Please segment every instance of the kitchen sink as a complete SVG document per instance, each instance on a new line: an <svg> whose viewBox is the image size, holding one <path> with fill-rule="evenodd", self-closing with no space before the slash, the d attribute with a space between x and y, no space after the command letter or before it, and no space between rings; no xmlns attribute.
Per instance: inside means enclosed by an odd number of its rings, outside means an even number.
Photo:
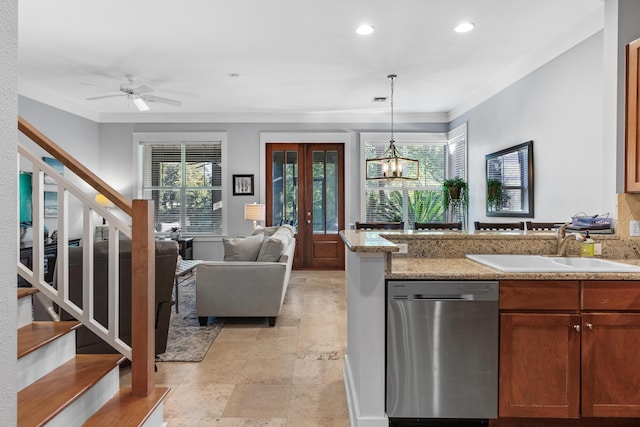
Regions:
<svg viewBox="0 0 640 427"><path fill-rule="evenodd" d="M534 255L498 254L467 254L467 258L498 270L506 272L640 272L640 266L633 265L596 258L562 257Z"/></svg>

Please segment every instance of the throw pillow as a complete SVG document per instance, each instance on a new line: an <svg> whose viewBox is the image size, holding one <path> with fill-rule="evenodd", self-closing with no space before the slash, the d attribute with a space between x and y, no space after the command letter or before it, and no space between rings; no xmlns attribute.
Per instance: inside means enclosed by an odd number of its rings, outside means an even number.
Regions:
<svg viewBox="0 0 640 427"><path fill-rule="evenodd" d="M266 227L258 226L253 230L251 234L254 235L258 234L262 234L266 237L272 236L280 227L278 226L272 226Z"/></svg>
<svg viewBox="0 0 640 427"><path fill-rule="evenodd" d="M277 230L272 236L265 239L260 249L257 259L257 261L266 262L277 262L285 251L291 239L287 230Z"/></svg>
<svg viewBox="0 0 640 427"><path fill-rule="evenodd" d="M255 261L260 251L263 240L263 235L261 234L242 238L223 238L224 254L224 261Z"/></svg>

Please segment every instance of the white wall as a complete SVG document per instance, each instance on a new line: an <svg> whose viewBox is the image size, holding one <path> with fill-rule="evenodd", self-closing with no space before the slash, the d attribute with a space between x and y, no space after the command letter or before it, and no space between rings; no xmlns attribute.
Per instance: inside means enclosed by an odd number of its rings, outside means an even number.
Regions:
<svg viewBox="0 0 640 427"><path fill-rule="evenodd" d="M602 158L603 150L616 150L615 141L603 141L603 34L600 32L531 73L482 104L452 122L452 126L468 121L468 149L470 196L469 220L512 221L512 218L487 218L485 208L486 188L485 155L506 148L531 140L534 141L534 183L535 219L541 221L565 221L578 211L592 214L615 213L614 198L604 198L604 194L615 195L615 186L603 189L603 177L616 173L615 167L604 166Z"/></svg>
<svg viewBox="0 0 640 427"><path fill-rule="evenodd" d="M4 273L0 277L0 328L0 363L2 367L0 371L0 416L3 425L17 425L17 321L16 270L18 231L16 226L18 219L16 160L17 124L18 109L17 86L18 0L5 0L0 3L0 77L0 150L0 186L3 197L3 209L0 218L0 253L0 270Z"/></svg>

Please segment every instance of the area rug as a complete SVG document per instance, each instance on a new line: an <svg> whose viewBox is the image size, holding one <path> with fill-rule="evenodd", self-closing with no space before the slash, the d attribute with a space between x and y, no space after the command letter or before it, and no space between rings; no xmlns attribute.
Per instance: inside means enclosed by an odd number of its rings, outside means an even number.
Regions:
<svg viewBox="0 0 640 427"><path fill-rule="evenodd" d="M225 320L221 318L209 318L208 326L200 326L196 313L195 284L195 275L179 284L179 313L175 313L175 305L172 309L166 352L156 356L156 361L163 362L198 362L203 359L222 328Z"/></svg>

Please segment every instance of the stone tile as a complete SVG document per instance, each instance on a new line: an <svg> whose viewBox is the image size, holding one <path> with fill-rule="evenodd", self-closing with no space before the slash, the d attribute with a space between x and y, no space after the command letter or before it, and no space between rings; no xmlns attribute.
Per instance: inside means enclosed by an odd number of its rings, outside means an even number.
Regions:
<svg viewBox="0 0 640 427"><path fill-rule="evenodd" d="M343 360L323 360L301 359L296 359L293 384L328 384L340 382L343 378L344 364Z"/></svg>
<svg viewBox="0 0 640 427"><path fill-rule="evenodd" d="M332 323L329 322L323 325L316 325L306 326L303 324L300 329L299 343L310 342L319 342L323 343L340 342L340 332L336 321Z"/></svg>
<svg viewBox="0 0 640 427"><path fill-rule="evenodd" d="M241 375L247 361L245 358L220 357L222 358L212 359L207 363L202 363L195 367L187 374L183 380L183 384L191 384L197 387L200 384L235 384L239 383Z"/></svg>
<svg viewBox="0 0 640 427"><path fill-rule="evenodd" d="M154 378L156 385L169 386L182 383L196 363L191 362L156 362L157 371Z"/></svg>
<svg viewBox="0 0 640 427"><path fill-rule="evenodd" d="M290 418L320 418L330 416L341 418L348 418L348 413L344 383L340 381L329 384L318 385L294 384L292 387L292 393L288 416Z"/></svg>
<svg viewBox="0 0 640 427"><path fill-rule="evenodd" d="M291 396L291 385L270 385L240 384L235 387L224 409L223 416L228 417L253 418L286 418L289 410L289 403Z"/></svg>
<svg viewBox="0 0 640 427"><path fill-rule="evenodd" d="M166 419L171 427L287 427L287 418L255 418L251 419L245 418L226 418L222 417L217 419L207 418L178 418Z"/></svg>
<svg viewBox="0 0 640 427"><path fill-rule="evenodd" d="M263 329L260 330L257 337L257 340L278 339L283 339L295 341L298 339L299 329L297 326L287 326L280 324L280 316L278 319L277 326Z"/></svg>
<svg viewBox="0 0 640 427"><path fill-rule="evenodd" d="M255 341L260 331L260 330L256 328L246 324L231 324L229 325L225 324L225 325L216 338L214 342L237 341Z"/></svg>
<svg viewBox="0 0 640 427"><path fill-rule="evenodd" d="M292 384L296 362L295 356L294 355L275 358L253 358L248 360L244 366L238 379L237 383L242 384L284 384L288 385Z"/></svg>
<svg viewBox="0 0 640 427"><path fill-rule="evenodd" d="M234 385L208 384L200 384L196 387L190 384L182 384L177 386L175 391L165 403L164 408L164 413L167 418L216 418L222 416L223 411L234 389Z"/></svg>
<svg viewBox="0 0 640 427"><path fill-rule="evenodd" d="M248 359L252 352L255 345L255 341L233 341L219 342L216 340L201 363L209 363L210 361L217 360L221 358L244 359L244 360Z"/></svg>
<svg viewBox="0 0 640 427"><path fill-rule="evenodd" d="M283 308L275 327L269 327L265 318L230 318L201 363L158 362L156 383L172 387L165 402L165 419L171 427L321 427L341 427L349 425L342 374L346 349L346 282L344 272L310 271L294 271ZM130 381L130 372L121 369L122 382Z"/></svg>
<svg viewBox="0 0 640 427"><path fill-rule="evenodd" d="M290 356L296 354L298 340L289 338L276 338L270 339L257 340L254 345L249 358L273 358Z"/></svg>
<svg viewBox="0 0 640 427"><path fill-rule="evenodd" d="M328 418L290 418L288 421L287 427L350 427L350 422L349 418Z"/></svg>

